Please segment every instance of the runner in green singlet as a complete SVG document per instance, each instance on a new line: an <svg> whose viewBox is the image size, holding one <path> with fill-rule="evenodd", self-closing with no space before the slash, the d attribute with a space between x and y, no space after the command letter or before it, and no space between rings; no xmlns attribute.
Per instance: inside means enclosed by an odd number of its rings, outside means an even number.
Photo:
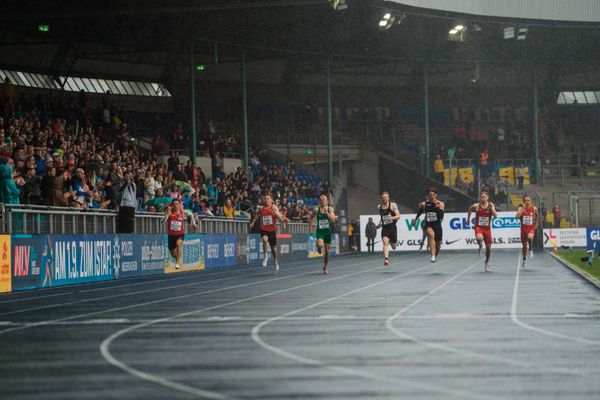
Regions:
<svg viewBox="0 0 600 400"><path fill-rule="evenodd" d="M309 221L310 233L312 236L313 230L312 221L316 215L317 220L316 243L319 254L321 254L324 246L325 248L323 273L328 274L328 265L330 257L332 230L332 223L334 223L336 219L333 208L329 206L327 195L321 195L319 199L319 206L313 210Z"/></svg>

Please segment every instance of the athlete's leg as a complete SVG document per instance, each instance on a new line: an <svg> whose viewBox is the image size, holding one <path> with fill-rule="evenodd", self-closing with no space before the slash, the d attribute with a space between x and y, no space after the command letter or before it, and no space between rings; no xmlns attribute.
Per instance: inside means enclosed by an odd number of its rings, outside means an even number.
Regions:
<svg viewBox="0 0 600 400"><path fill-rule="evenodd" d="M440 254L441 250L442 240L436 240L436 245L435 256L438 256Z"/></svg>
<svg viewBox="0 0 600 400"><path fill-rule="evenodd" d="M527 239L529 250L530 258L534 257L533 256L533 248L534 232L529 232L527 236L528 241Z"/></svg>
<svg viewBox="0 0 600 400"><path fill-rule="evenodd" d="M383 254L385 259L388 259L389 253L389 238L385 236L383 238L382 236L383 248Z"/></svg>
<svg viewBox="0 0 600 400"><path fill-rule="evenodd" d="M476 238L479 248L479 254L480 256L483 248L484 243L484 238L482 233L478 233L476 234Z"/></svg>
<svg viewBox="0 0 600 400"><path fill-rule="evenodd" d="M331 244L325 244L324 263L323 271L326 273L328 272L328 265L330 258L330 256Z"/></svg>
<svg viewBox="0 0 600 400"><path fill-rule="evenodd" d="M268 237L267 235L263 235L261 238L263 243L262 243L264 258L262 264L263 267L266 267L268 262L268 245L269 245L268 241Z"/></svg>
<svg viewBox="0 0 600 400"><path fill-rule="evenodd" d="M486 258L485 263L488 264L491 256L491 244L486 244Z"/></svg>
<svg viewBox="0 0 600 400"><path fill-rule="evenodd" d="M429 226L426 230L431 257L435 257L436 249L436 245L432 244L435 243L435 233L433 228Z"/></svg>
<svg viewBox="0 0 600 400"><path fill-rule="evenodd" d="M318 240L317 238L316 244L319 255L320 254L322 253L322 249L324 244L323 239L319 238Z"/></svg>
<svg viewBox="0 0 600 400"><path fill-rule="evenodd" d="M176 243L177 243L176 254L176 264L180 266L182 266L182 262L181 264L182 259L183 251L182 252L183 241L182 239L178 239Z"/></svg>

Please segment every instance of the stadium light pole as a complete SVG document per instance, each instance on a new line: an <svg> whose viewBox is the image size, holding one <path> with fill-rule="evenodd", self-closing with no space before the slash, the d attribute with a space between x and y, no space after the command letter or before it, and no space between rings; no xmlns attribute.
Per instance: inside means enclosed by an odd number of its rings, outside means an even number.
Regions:
<svg viewBox="0 0 600 400"><path fill-rule="evenodd" d="M327 125L328 147L328 169L329 191L332 192L333 182L333 155L332 132L332 117L331 94L331 81L330 60L328 59L326 63L326 76L327 98Z"/></svg>
<svg viewBox="0 0 600 400"><path fill-rule="evenodd" d="M428 178L430 175L430 160L429 125L429 110L428 87L428 66L427 62L424 62L423 67L423 81L424 103L424 120L425 142L425 173Z"/></svg>
<svg viewBox="0 0 600 400"><path fill-rule="evenodd" d="M245 176L248 176L249 163L248 146L248 128L247 105L247 90L246 67L246 49L242 50L241 63L241 71L242 93L243 134L243 171Z"/></svg>
<svg viewBox="0 0 600 400"><path fill-rule="evenodd" d="M197 148L196 118L195 91L195 77L194 54L194 44L191 40L190 49L190 75L191 97L191 114L192 124L191 137L192 135L190 157L193 163L196 164Z"/></svg>
<svg viewBox="0 0 600 400"><path fill-rule="evenodd" d="M534 132L534 157L535 175L536 183L538 183L540 177L539 142L539 124L538 95L538 67L536 66L534 67L533 82L533 92L534 122L533 126Z"/></svg>

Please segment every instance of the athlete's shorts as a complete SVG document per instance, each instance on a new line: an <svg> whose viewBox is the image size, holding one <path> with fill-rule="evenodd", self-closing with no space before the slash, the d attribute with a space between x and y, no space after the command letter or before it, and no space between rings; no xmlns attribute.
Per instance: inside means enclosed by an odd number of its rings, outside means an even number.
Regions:
<svg viewBox="0 0 600 400"><path fill-rule="evenodd" d="M475 234L478 235L480 234L483 235L483 239L485 244L489 246L492 245L493 241L492 238L491 229L487 228L477 227L475 227Z"/></svg>
<svg viewBox="0 0 600 400"><path fill-rule="evenodd" d="M389 225L384 225L382 228L382 232L381 234L382 238L386 236L389 240L390 244L396 244L397 242L397 228L396 224L391 224Z"/></svg>
<svg viewBox="0 0 600 400"><path fill-rule="evenodd" d="M317 240L321 239L326 244L331 244L331 238L332 236L331 231L318 231L317 229L316 238Z"/></svg>
<svg viewBox="0 0 600 400"><path fill-rule="evenodd" d="M427 229L432 228L434 233L434 240L437 241L442 241L443 239L443 232L441 224L437 224L425 225L425 229L427 232Z"/></svg>
<svg viewBox="0 0 600 400"><path fill-rule="evenodd" d="M267 236L268 240L269 243L271 247L275 247L277 243L277 239L276 232L274 231L270 231L260 230L260 233L261 237Z"/></svg>
<svg viewBox="0 0 600 400"><path fill-rule="evenodd" d="M535 229L521 229L521 241L523 244L527 242L528 240L527 236L528 236L529 233L533 233L535 236Z"/></svg>
<svg viewBox="0 0 600 400"><path fill-rule="evenodd" d="M177 247L177 242L180 238L183 242L184 238L184 235L169 235L168 238L168 249L171 251L175 250Z"/></svg>

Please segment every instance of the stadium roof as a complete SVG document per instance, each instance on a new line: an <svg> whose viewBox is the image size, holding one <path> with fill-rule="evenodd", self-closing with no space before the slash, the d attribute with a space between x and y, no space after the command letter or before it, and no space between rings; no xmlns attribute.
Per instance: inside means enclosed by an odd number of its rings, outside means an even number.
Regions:
<svg viewBox="0 0 600 400"><path fill-rule="evenodd" d="M327 0L272 0L238 1L232 0L180 1L152 0L142 2L127 0L112 3L109 9L104 2L73 1L29 2L6 0L0 18L0 67L69 76L78 75L160 82L183 80L188 78L190 42L195 41L196 64L235 63L240 59L242 46L248 49L247 56L250 61L273 60L293 59L301 70L322 69L315 61L330 56L343 68L344 63L359 63L364 73L381 74L381 69L370 69L374 65L397 63L417 63L428 60L450 70L474 63L508 65L513 63L566 65L570 71L587 72L600 62L600 24L556 23L498 18L486 18L414 8L380 0L348 0L348 9L335 12ZM527 28L525 40L504 39L504 29L511 26L515 29ZM386 13L391 13L394 19L389 29L382 29L378 24ZM447 33L458 24L466 26L458 41ZM290 73L287 66L281 66L280 79Z"/></svg>

